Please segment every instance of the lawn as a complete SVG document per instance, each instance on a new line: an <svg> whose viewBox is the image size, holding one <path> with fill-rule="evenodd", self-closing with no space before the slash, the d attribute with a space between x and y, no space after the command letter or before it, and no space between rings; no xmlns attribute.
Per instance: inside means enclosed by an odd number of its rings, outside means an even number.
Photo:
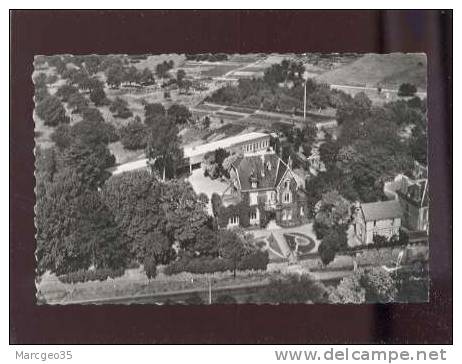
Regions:
<svg viewBox="0 0 462 364"><path fill-rule="evenodd" d="M112 143L111 142L108 146L108 147L111 153L115 156L116 160L116 164L123 164L143 157L144 155L144 150L142 149L134 151L129 150L125 149L120 141Z"/></svg>
<svg viewBox="0 0 462 364"><path fill-rule="evenodd" d="M222 64L218 65L214 65L213 68L201 72L202 77L203 76L210 77L219 77L223 76L229 72L240 67L239 65L231 65Z"/></svg>
<svg viewBox="0 0 462 364"><path fill-rule="evenodd" d="M237 112L247 114L252 114L254 113L256 109L249 108L236 106L230 106L228 107L227 107L223 110L228 111Z"/></svg>
<svg viewBox="0 0 462 364"><path fill-rule="evenodd" d="M216 112L215 115L217 117L229 119L233 120L237 120L242 118L243 116L244 115L240 115L223 112Z"/></svg>

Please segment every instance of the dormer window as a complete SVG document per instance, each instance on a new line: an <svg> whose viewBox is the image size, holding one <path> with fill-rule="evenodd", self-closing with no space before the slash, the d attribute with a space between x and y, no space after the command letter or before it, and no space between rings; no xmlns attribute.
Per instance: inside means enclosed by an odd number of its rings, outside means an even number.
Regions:
<svg viewBox="0 0 462 364"><path fill-rule="evenodd" d="M257 181L252 181L251 184L252 188L257 188Z"/></svg>

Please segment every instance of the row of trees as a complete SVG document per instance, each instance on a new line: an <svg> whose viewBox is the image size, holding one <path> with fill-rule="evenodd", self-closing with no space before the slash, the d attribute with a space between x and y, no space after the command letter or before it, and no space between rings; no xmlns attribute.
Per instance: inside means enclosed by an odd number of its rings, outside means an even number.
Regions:
<svg viewBox="0 0 462 364"><path fill-rule="evenodd" d="M301 63L291 62L284 60L281 64L273 65L265 72L263 79L241 79L237 86L226 86L219 89L212 94L207 100L213 102L232 105L236 105L272 111L278 111L294 113L301 113L303 109L305 90L305 81L302 77L304 71L304 67ZM336 107L344 102L349 96L341 91L335 90L331 90L327 84L318 83L313 79L306 80L307 107L314 109L332 107Z"/></svg>
<svg viewBox="0 0 462 364"><path fill-rule="evenodd" d="M147 86L151 85L155 83L155 79L153 74L151 70L147 68L140 70L134 66L126 66L122 64L118 63L113 63L110 67L106 69L105 73L106 77L106 82L110 87L114 88L118 88L122 84Z"/></svg>
<svg viewBox="0 0 462 364"><path fill-rule="evenodd" d="M373 107L371 102L364 93L358 93L352 100L337 110L337 118L340 125L340 135L336 141L329 137L320 148L320 157L326 168L326 172L321 172L307 182L306 187L309 207L313 211L315 204L321 199L322 194L330 190L336 190L349 201L356 201L371 202L383 199L383 185L385 181L390 180L400 173L410 174L416 160L426 165L426 111L425 102L414 99L389 103L381 107Z"/></svg>

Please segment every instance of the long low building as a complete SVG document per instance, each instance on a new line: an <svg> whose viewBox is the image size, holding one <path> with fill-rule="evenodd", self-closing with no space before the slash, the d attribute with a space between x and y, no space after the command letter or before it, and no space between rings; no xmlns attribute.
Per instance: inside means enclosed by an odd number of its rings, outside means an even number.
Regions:
<svg viewBox="0 0 462 364"><path fill-rule="evenodd" d="M195 167L200 166L206 154L221 148L233 153L247 153L265 150L270 146L270 135L262 132L250 132L252 133L243 134L230 137L204 144L184 148L185 166L189 165L190 171ZM119 174L124 172L147 168L147 159L144 158L117 166L108 170L113 174Z"/></svg>

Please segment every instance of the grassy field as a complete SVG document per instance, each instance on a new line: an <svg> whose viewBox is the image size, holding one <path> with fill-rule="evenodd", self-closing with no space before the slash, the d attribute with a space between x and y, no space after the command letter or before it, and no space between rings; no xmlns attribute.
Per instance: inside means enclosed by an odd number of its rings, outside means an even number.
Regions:
<svg viewBox="0 0 462 364"><path fill-rule="evenodd" d="M414 84L421 90L426 90L426 56L423 54L410 54L395 53L391 54L367 54L355 61L346 65L324 73L318 76L317 80L331 84L374 87L381 83L383 88L390 88L394 89L398 88L401 83L406 82Z"/></svg>
<svg viewBox="0 0 462 364"><path fill-rule="evenodd" d="M233 65L222 64L214 66L213 67L213 68L200 72L202 76L211 77L220 77L231 71L240 67L239 65Z"/></svg>

